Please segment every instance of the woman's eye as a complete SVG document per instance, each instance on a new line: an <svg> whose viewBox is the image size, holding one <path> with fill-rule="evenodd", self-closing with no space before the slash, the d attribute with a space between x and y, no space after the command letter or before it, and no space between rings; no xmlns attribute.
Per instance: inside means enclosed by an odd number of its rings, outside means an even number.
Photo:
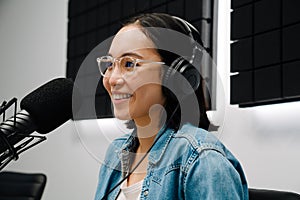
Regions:
<svg viewBox="0 0 300 200"><path fill-rule="evenodd" d="M134 67L134 63L130 61L126 61L125 66L127 68L133 68Z"/></svg>

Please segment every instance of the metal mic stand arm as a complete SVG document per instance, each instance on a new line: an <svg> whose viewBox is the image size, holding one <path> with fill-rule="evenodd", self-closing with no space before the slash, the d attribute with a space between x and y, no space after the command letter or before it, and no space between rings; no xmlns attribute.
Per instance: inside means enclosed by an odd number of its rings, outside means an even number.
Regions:
<svg viewBox="0 0 300 200"><path fill-rule="evenodd" d="M7 150L0 154L0 171L12 160L16 160L18 159L20 154L25 151L34 146L46 140L46 137L44 136L37 135L23 134L16 131L13 132L9 134L5 134L0 128L0 139L1 143ZM18 99L14 98L7 103L4 101L0 107L0 115L3 114L3 121L5 121L5 112L12 104L16 104L15 105L13 124L9 126L15 127L15 131L18 129L16 125L17 122L16 117L17 104L17 100ZM10 137L15 137L17 136L23 139L16 143L16 147L15 144L11 144L9 140Z"/></svg>
<svg viewBox="0 0 300 200"><path fill-rule="evenodd" d="M46 140L47 139L45 136L33 135L24 135L25 139L24 137L23 141L19 142L20 144L15 147L11 144L9 142L3 135L4 134L0 133L0 139L4 141L7 145L8 149L0 155L0 172L10 161L15 160L15 161L19 159L19 155L25 151L29 149ZM15 133L18 134L20 136L22 136L22 134Z"/></svg>

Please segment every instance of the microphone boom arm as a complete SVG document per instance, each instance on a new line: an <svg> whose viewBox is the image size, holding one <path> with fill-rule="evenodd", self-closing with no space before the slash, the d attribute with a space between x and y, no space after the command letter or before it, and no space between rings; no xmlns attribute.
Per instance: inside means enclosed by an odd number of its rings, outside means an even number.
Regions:
<svg viewBox="0 0 300 200"><path fill-rule="evenodd" d="M4 101L0 107L0 115L3 114L3 121L0 125L3 125L0 131L0 147L6 149L4 152L0 153L0 172L11 160L18 160L20 154L29 149L46 140L45 136L25 134L19 133L21 132L15 131L11 132L11 130L18 130L18 126L28 126L28 130L31 127L27 123L27 118L29 117L26 112L16 114L17 104L17 100L18 99L14 98L7 103ZM14 116L5 122L5 111L13 104L15 105ZM18 135L20 139L16 145L12 144L7 138ZM31 133L30 129L28 133Z"/></svg>

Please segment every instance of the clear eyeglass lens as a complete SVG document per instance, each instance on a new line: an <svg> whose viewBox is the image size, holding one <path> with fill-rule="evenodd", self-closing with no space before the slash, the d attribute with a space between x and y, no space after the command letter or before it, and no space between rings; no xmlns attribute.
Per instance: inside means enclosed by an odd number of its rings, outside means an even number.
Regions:
<svg viewBox="0 0 300 200"><path fill-rule="evenodd" d="M118 62L117 63L120 68L122 74L123 74L134 71L135 63L136 62L133 58L129 57L123 57L119 59L113 59L112 57L108 56L104 56L98 59L98 63L100 71L103 76L110 76L114 68L116 63L114 62Z"/></svg>
<svg viewBox="0 0 300 200"><path fill-rule="evenodd" d="M120 66L123 72L132 72L134 70L135 64L135 60L133 58L127 57L123 57L120 62Z"/></svg>
<svg viewBox="0 0 300 200"><path fill-rule="evenodd" d="M111 57L105 56L100 58L98 63L100 71L102 75L108 75L113 68L113 59Z"/></svg>

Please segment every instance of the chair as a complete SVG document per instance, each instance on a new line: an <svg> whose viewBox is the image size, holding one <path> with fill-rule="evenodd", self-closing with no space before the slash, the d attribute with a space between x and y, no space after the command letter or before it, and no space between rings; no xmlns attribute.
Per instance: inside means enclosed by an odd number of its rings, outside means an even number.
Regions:
<svg viewBox="0 0 300 200"><path fill-rule="evenodd" d="M296 193L292 192L282 191L273 190L263 189L257 189L249 188L249 200L300 200L300 195Z"/></svg>
<svg viewBox="0 0 300 200"><path fill-rule="evenodd" d="M0 200L40 200L42 196L46 183L46 175L38 173L29 173L7 172L1 172L0 175Z"/></svg>

